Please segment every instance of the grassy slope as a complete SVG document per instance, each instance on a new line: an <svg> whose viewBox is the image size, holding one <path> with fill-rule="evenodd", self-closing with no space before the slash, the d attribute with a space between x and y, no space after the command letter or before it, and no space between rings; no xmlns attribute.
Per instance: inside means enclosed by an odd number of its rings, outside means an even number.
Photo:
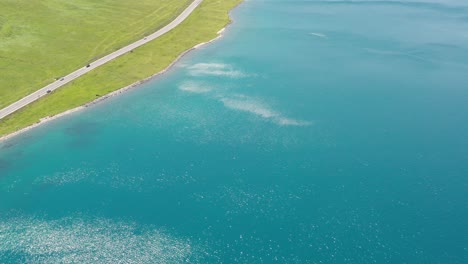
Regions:
<svg viewBox="0 0 468 264"><path fill-rule="evenodd" d="M127 54L91 72L69 84L50 95L34 103L11 115L0 122L0 136L10 133L35 123L41 118L57 114L96 99L96 94L103 95L150 76L166 67L184 51L199 43L207 41L217 36L216 32L225 26L229 21L228 11L242 0L204 0L202 4L191 14L189 18L176 28L162 37L137 49L132 53Z"/></svg>
<svg viewBox="0 0 468 264"><path fill-rule="evenodd" d="M75 0L71 1L59 0L0 0L0 108L4 107L26 95L54 81L56 77L64 75L86 64L94 59L110 52L162 27L170 21L192 2L191 0L140 0L136 1L120 0Z"/></svg>

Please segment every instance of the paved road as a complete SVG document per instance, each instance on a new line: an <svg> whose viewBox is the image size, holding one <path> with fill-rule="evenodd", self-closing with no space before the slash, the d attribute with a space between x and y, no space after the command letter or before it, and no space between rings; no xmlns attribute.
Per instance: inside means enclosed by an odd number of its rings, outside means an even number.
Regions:
<svg viewBox="0 0 468 264"><path fill-rule="evenodd" d="M0 110L0 119L5 117L46 95L50 92L55 90L79 77L108 62L113 60L122 55L131 51L136 48L141 46L163 35L173 29L182 22L200 5L203 0L194 0L192 4L188 7L174 20L163 28L152 34L131 44L93 62L87 67L83 67L44 87L10 105L5 108Z"/></svg>

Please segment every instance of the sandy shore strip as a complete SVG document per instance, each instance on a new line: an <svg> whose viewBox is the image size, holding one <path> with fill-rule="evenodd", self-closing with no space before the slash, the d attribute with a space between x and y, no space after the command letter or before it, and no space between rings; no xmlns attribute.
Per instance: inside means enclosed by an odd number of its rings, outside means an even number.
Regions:
<svg viewBox="0 0 468 264"><path fill-rule="evenodd" d="M62 113L56 115L50 116L45 117L41 119L36 123L24 128L9 134L0 137L0 143L11 138L28 131L34 128L44 124L48 122L62 117L70 114L87 108L88 107L103 101L114 96L121 94L129 90L137 87L153 79L154 78L163 74L170 70L178 61L190 52L215 41L221 38L226 29L226 27L233 23L231 18L231 22L224 28L217 32L218 36L210 41L201 43L196 45L180 54L171 64L161 71L149 77L112 92L83 105L66 111Z"/></svg>

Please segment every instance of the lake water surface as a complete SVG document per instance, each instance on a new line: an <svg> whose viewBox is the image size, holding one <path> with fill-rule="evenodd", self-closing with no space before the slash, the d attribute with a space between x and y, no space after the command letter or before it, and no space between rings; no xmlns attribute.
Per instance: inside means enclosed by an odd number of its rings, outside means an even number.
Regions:
<svg viewBox="0 0 468 264"><path fill-rule="evenodd" d="M234 24L227 29L225 37L186 56L167 74L129 92L37 128L0 144L0 263L182 263L468 263L468 2L460 0L442 1L320 1L250 0L233 11Z"/></svg>

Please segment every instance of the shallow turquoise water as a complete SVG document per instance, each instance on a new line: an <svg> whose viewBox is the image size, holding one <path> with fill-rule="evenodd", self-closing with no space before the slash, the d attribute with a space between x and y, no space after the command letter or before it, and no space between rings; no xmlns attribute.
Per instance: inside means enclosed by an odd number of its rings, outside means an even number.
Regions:
<svg viewBox="0 0 468 264"><path fill-rule="evenodd" d="M463 1L267 1L254 0L246 2L233 12L234 23L228 30L224 38L185 57L169 73L125 94L35 129L0 145L0 263L6 263L116 263L118 259L124 263L273 263L466 263L468 258L468 199L468 5Z"/></svg>

